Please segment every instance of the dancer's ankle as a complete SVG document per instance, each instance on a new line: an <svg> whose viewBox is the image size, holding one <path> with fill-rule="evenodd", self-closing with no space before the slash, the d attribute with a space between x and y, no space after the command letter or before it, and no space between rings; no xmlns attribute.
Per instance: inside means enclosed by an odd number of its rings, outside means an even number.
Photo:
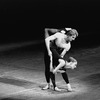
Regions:
<svg viewBox="0 0 100 100"><path fill-rule="evenodd" d="M43 88L41 89L45 90L50 88L50 83L46 83L48 84Z"/></svg>

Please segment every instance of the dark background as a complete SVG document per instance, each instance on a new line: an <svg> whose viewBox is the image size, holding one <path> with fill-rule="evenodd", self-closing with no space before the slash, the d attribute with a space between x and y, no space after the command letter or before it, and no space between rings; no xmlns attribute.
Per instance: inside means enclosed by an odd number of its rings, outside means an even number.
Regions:
<svg viewBox="0 0 100 100"><path fill-rule="evenodd" d="M69 27L77 29L78 33L79 31L79 36L76 40L75 44L77 44L77 46L82 46L99 45L99 38L100 30L99 32L100 20L100 14L99 16L100 8L100 4L99 0L0 0L0 26L0 44L16 42L30 41L39 40L43 39L44 35L44 29L45 27L54 28L58 28Z"/></svg>

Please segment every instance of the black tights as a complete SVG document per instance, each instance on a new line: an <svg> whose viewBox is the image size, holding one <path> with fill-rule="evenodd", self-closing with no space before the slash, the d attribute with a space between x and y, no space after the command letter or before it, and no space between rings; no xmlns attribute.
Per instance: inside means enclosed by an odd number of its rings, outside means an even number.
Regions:
<svg viewBox="0 0 100 100"><path fill-rule="evenodd" d="M61 74L63 75L62 76L64 80L66 83L67 85L69 82L68 76L66 72L65 72Z"/></svg>
<svg viewBox="0 0 100 100"><path fill-rule="evenodd" d="M56 87L55 79L55 75L51 72L50 73L50 77L54 88L55 87ZM69 83L68 76L66 73L67 72L63 73L62 72L62 76L66 83L67 85Z"/></svg>
<svg viewBox="0 0 100 100"><path fill-rule="evenodd" d="M50 83L50 79L51 79L53 86L56 87L55 76L56 75L51 72L50 71L50 57L48 55L47 51L45 51L44 59L45 67L45 76L47 83ZM62 73L62 76L66 83L68 84L69 82L67 73L65 72L66 73Z"/></svg>

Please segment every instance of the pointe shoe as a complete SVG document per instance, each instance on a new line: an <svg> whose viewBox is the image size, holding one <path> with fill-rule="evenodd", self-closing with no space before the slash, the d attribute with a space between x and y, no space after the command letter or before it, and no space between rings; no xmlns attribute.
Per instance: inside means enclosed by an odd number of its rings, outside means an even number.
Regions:
<svg viewBox="0 0 100 100"><path fill-rule="evenodd" d="M43 88L42 89L42 90L46 90L51 88L50 87L48 84Z"/></svg>
<svg viewBox="0 0 100 100"><path fill-rule="evenodd" d="M54 90L60 92L62 90L57 87L55 87Z"/></svg>
<svg viewBox="0 0 100 100"><path fill-rule="evenodd" d="M68 92L72 92L74 90L72 89L70 84L67 84L67 90Z"/></svg>

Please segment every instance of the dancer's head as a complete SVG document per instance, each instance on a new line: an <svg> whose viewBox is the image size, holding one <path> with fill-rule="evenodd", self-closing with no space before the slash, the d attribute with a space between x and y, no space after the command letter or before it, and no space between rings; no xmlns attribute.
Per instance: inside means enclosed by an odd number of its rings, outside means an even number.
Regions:
<svg viewBox="0 0 100 100"><path fill-rule="evenodd" d="M71 57L69 57L69 61L66 61L65 66L66 69L69 68L73 69L76 68L77 64L77 60L75 58Z"/></svg>
<svg viewBox="0 0 100 100"><path fill-rule="evenodd" d="M68 41L72 41L75 40L75 39L78 35L78 33L76 29L71 29L71 30L67 32L67 35L68 39L67 37Z"/></svg>
<svg viewBox="0 0 100 100"><path fill-rule="evenodd" d="M76 35L77 38L78 34L78 33L76 29L72 29L68 31L67 35L70 36ZM66 28L65 29L66 31Z"/></svg>
<svg viewBox="0 0 100 100"><path fill-rule="evenodd" d="M66 41L69 42L75 40L75 39L78 35L78 33L76 29L73 29L67 30L67 28L63 28L58 31L59 32L63 33L67 35Z"/></svg>

